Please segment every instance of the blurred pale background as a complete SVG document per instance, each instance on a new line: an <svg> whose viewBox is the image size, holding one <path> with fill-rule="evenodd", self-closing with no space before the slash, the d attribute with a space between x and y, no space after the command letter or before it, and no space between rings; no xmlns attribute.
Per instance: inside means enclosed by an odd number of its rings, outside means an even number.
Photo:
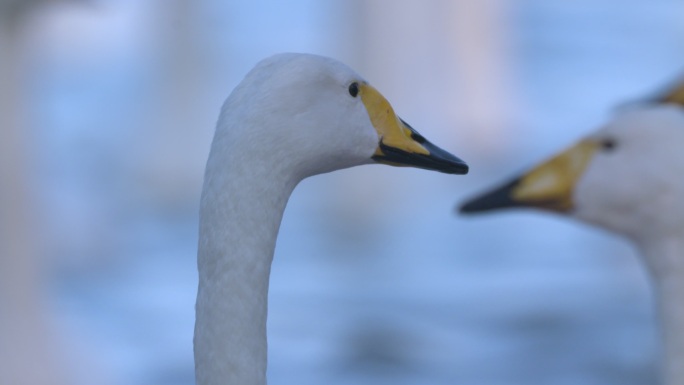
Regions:
<svg viewBox="0 0 684 385"><path fill-rule="evenodd" d="M285 216L273 266L269 321L269 384L281 384L558 384L651 384L655 381L658 346L648 283L632 248L619 238L548 215L523 212L477 218L458 218L453 206L464 197L547 156L604 121L614 106L651 94L684 71L684 3L678 0L584 0L338 1L102 0L58 1L2 0L0 4L0 384L180 385L193 383L192 340L196 270L197 209L203 168L220 105L240 79L260 58L282 51L311 52L335 57L354 67L387 96L402 117L431 140L471 163L471 174L463 177L377 166L352 169L307 180L296 189Z"/></svg>

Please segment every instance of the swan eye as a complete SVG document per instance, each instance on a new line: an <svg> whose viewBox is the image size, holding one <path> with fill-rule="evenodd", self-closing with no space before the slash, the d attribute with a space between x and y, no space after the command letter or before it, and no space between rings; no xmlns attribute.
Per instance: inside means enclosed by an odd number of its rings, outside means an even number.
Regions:
<svg viewBox="0 0 684 385"><path fill-rule="evenodd" d="M606 151L611 151L615 149L617 145L616 141L614 139L610 138L604 138L600 143L602 149Z"/></svg>
<svg viewBox="0 0 684 385"><path fill-rule="evenodd" d="M354 83L351 83L348 89L349 93L352 97L357 97L359 90L358 83L356 82L352 82Z"/></svg>

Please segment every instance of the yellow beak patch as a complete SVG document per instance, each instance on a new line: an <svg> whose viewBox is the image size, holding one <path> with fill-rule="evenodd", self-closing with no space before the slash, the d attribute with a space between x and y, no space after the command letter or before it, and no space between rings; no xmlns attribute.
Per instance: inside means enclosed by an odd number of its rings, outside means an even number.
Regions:
<svg viewBox="0 0 684 385"><path fill-rule="evenodd" d="M596 142L589 140L584 140L567 150L533 169L521 177L519 183L511 190L511 198L518 201L531 203L538 202L538 204L559 211L566 211L573 208L572 192L577 181L585 170L597 148Z"/></svg>
<svg viewBox="0 0 684 385"><path fill-rule="evenodd" d="M374 88L363 82L359 87L359 94L366 109L371 122L378 135L378 145L371 158L377 162L395 166L409 166L451 174L466 174L468 170L468 165L460 159L430 142L397 116L389 102Z"/></svg>
<svg viewBox="0 0 684 385"><path fill-rule="evenodd" d="M468 201L459 208L462 213L471 213L516 207L532 207L561 212L565 212L574 209L573 194L577 182L585 171L599 145L595 140L583 140L576 145L534 168L525 174Z"/></svg>
<svg viewBox="0 0 684 385"><path fill-rule="evenodd" d="M429 151L416 141L412 139L412 132L397 116L390 104L382 94L373 87L367 84L361 84L359 88L359 94L368 112L371 121L376 130L381 141L384 145L401 150L405 152L428 155ZM385 155L379 146L374 155Z"/></svg>

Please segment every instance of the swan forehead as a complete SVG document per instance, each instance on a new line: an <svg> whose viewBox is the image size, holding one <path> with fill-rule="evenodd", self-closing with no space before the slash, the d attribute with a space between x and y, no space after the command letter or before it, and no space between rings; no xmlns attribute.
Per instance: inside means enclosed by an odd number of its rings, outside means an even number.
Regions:
<svg viewBox="0 0 684 385"><path fill-rule="evenodd" d="M598 171L612 178L636 179L642 181L661 179L667 181L669 175L684 170L684 151L680 151L684 145L684 111L674 106L651 106L635 110L621 112L602 128L589 137L593 140L598 142L609 140L614 143L614 149L610 151L605 151L593 162Z"/></svg>
<svg viewBox="0 0 684 385"><path fill-rule="evenodd" d="M656 105L627 110L619 113L603 128L597 132L596 136L613 136L622 140L627 144L634 143L635 146L643 148L653 144L658 145L665 145L669 143L679 145L684 138L684 110L679 107L671 105Z"/></svg>
<svg viewBox="0 0 684 385"><path fill-rule="evenodd" d="M332 58L309 54L287 53L272 56L261 61L252 72L261 73L268 77L267 87L283 89L292 96L299 92L315 93L322 88L333 87L343 90L353 81L365 81L362 77L348 66Z"/></svg>

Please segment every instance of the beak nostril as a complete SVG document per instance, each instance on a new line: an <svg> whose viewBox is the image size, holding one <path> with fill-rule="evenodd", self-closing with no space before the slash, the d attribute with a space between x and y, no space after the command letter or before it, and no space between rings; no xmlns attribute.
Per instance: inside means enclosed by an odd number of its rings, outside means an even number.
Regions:
<svg viewBox="0 0 684 385"><path fill-rule="evenodd" d="M427 140L420 134L410 126L407 122L400 118L399 119L403 125L404 124L407 127L411 133L411 138L418 143L421 144L425 143Z"/></svg>
<svg viewBox="0 0 684 385"><path fill-rule="evenodd" d="M426 143L426 139L421 135L413 131L411 136L417 143L422 144Z"/></svg>

